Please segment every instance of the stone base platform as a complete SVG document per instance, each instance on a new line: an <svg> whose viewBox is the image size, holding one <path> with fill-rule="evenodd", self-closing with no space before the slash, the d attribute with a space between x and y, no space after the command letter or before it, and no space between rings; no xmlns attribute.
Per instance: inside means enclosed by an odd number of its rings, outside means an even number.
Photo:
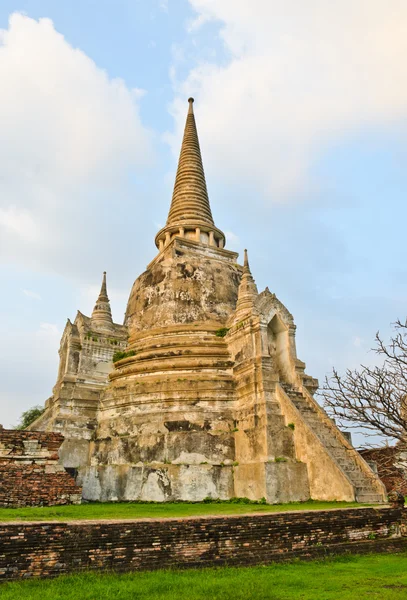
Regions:
<svg viewBox="0 0 407 600"><path fill-rule="evenodd" d="M258 499L264 495L268 504L298 501L307 501L310 497L306 464L293 461L249 464L207 464L155 464L91 466L80 472L78 482L83 486L85 499L91 501L132 501L136 500L161 502L184 501L201 501L207 498L226 500L233 497L242 497L247 495L252 499Z"/></svg>

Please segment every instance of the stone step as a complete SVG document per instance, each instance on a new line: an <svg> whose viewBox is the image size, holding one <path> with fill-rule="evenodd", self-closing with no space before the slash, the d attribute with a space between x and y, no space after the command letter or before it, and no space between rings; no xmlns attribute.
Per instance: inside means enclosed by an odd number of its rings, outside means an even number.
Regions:
<svg viewBox="0 0 407 600"><path fill-rule="evenodd" d="M309 417L316 416L314 417L318 418L318 416L315 410L307 405L299 402L294 402L294 404L298 410L300 410L302 412L307 413Z"/></svg>
<svg viewBox="0 0 407 600"><path fill-rule="evenodd" d="M368 490L370 491L368 492L372 492L372 488L370 484L369 479L354 479L350 473L346 473L346 474L352 482L353 485L357 488L366 488L365 491Z"/></svg>
<svg viewBox="0 0 407 600"><path fill-rule="evenodd" d="M332 432L325 431L321 428L319 428L320 434L322 439L331 445L336 447L339 449L343 449L343 447L339 441ZM344 449L344 453L348 450Z"/></svg>
<svg viewBox="0 0 407 600"><path fill-rule="evenodd" d="M343 456L346 460L350 457L352 456L350 452L351 451L346 448L341 448L336 442L336 440L333 441L329 439L323 438L321 438L326 444L331 449L336 452L337 456Z"/></svg>
<svg viewBox="0 0 407 600"><path fill-rule="evenodd" d="M356 495L356 498L357 502L373 504L379 504L383 502L382 498L379 494L371 493L370 494L366 494Z"/></svg>
<svg viewBox="0 0 407 600"><path fill-rule="evenodd" d="M283 388L301 414L304 420L322 442L327 449L331 454L339 467L348 477L355 489L355 494L360 502L372 503L381 502L381 496L375 492L370 483L368 475L363 473L359 468L352 454L347 448L342 445L340 441L331 430L327 424L322 421L317 409L311 406L299 390L295 390L287 385L282 385Z"/></svg>
<svg viewBox="0 0 407 600"><path fill-rule="evenodd" d="M345 465L349 465L349 469L350 467L352 471L360 471L359 467L355 462L352 456L333 451L332 453L336 460L340 461Z"/></svg>
<svg viewBox="0 0 407 600"><path fill-rule="evenodd" d="M343 471L349 478L355 486L358 486L371 485L366 482L369 481L365 478L367 477L360 476L360 474L355 472L356 471L351 471L343 467Z"/></svg>
<svg viewBox="0 0 407 600"><path fill-rule="evenodd" d="M351 470L349 466L349 460L341 458L334 456L335 459L337 463L342 469L343 470L347 472ZM356 469L352 469L353 471Z"/></svg>
<svg viewBox="0 0 407 600"><path fill-rule="evenodd" d="M324 439L322 438L325 443L326 446L329 447L330 451L336 455L334 456L343 457L347 461L350 457L352 460L352 456L350 452L345 449L342 449L341 447L331 440Z"/></svg>
<svg viewBox="0 0 407 600"><path fill-rule="evenodd" d="M348 475L352 477L352 479L356 482L365 483L366 481L366 476L358 470L351 470L348 468L343 468L344 472Z"/></svg>
<svg viewBox="0 0 407 600"><path fill-rule="evenodd" d="M365 486L367 485L359 487L360 486L356 486L355 490L357 495L363 495L372 494L372 490L370 486Z"/></svg>

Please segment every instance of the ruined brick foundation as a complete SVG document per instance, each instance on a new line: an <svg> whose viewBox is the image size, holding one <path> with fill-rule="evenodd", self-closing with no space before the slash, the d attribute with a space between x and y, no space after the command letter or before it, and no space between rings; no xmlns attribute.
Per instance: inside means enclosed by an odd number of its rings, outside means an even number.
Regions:
<svg viewBox="0 0 407 600"><path fill-rule="evenodd" d="M14 430L8 430L0 428L0 507L46 506L81 503L81 488L77 486L73 477L58 462L58 451L64 439L61 434L49 432L37 432Z"/></svg>
<svg viewBox="0 0 407 600"><path fill-rule="evenodd" d="M48 577L87 570L100 571L112 570L119 572L168 568L184 568L229 565L255 565L296 558L308 559L346 553L353 554L376 552L399 552L407 550L407 533L404 526L406 510L387 508L365 508L358 509L299 512L257 515L210 517L156 520L80 522L62 523L9 523L0 526L0 581L32 577Z"/></svg>

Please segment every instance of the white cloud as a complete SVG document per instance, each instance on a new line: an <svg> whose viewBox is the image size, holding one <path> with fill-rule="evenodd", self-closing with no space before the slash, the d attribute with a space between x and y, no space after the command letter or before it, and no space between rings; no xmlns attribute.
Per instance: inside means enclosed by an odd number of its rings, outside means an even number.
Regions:
<svg viewBox="0 0 407 600"><path fill-rule="evenodd" d="M56 324L49 323L45 322L42 322L38 331L37 330L37 335L41 337L49 337L53 338L57 336L58 338L61 334Z"/></svg>
<svg viewBox="0 0 407 600"><path fill-rule="evenodd" d="M11 205L5 208L0 207L0 230L2 227L5 232L17 237L27 242L35 242L38 238L38 228L32 215L26 209L20 209L13 205Z"/></svg>
<svg viewBox="0 0 407 600"><path fill-rule="evenodd" d="M28 297L36 300L40 300L42 299L40 295L40 294L37 293L33 291L25 289L22 290L22 291L24 295Z"/></svg>
<svg viewBox="0 0 407 600"><path fill-rule="evenodd" d="M231 231L225 231L225 234L229 240L234 242L237 243L239 242L239 236L233 232Z"/></svg>
<svg viewBox="0 0 407 600"><path fill-rule="evenodd" d="M7 330L6 323L0 323L0 332L3 342L0 348L0 361L2 365L2 379L0 389L0 421L5 427L9 427L17 423L22 412L35 405L42 404L51 393L52 387L55 383L59 361L58 352L61 335L61 331L55 323L41 322L35 329L15 327L11 330ZM23 347L25 352L20 352ZM19 356L19 361L14 357ZM24 373L23 378L20 373Z"/></svg>
<svg viewBox="0 0 407 600"><path fill-rule="evenodd" d="M186 79L177 88L178 98L172 107L178 123L174 144L175 154L185 118L185 99L190 95L195 95L202 144L205 148L205 167L224 181L242 181L254 186L253 191L279 201L297 193L309 176L310 166L322 150L342 137L365 128L401 125L407 116L407 66L402 57L407 54L407 3L403 0L393 0L389 3L378 0L344 0L334 3L323 0L252 0L189 0L196 13L195 28L210 20L218 22L227 60L226 64L203 62L191 69Z"/></svg>
<svg viewBox="0 0 407 600"><path fill-rule="evenodd" d="M4 262L19 261L28 266L80 274L97 255L94 250L108 225L103 203L108 196L112 203L118 195L124 203L127 183L127 172L147 166L152 159L152 135L142 124L139 113L141 90L128 88L122 79L112 79L83 52L69 44L48 19L35 20L15 12L10 18L8 30L0 30L0 126L2 141L0 148L0 259Z"/></svg>
<svg viewBox="0 0 407 600"><path fill-rule="evenodd" d="M228 248L232 249L236 249L239 246L240 242L239 236L234 233L235 232L229 231L225 231L225 234L227 242Z"/></svg>

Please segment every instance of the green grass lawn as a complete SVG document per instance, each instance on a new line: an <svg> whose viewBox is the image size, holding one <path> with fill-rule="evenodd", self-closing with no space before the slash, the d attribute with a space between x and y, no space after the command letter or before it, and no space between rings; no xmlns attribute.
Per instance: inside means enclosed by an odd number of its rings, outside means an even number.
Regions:
<svg viewBox="0 0 407 600"><path fill-rule="evenodd" d="M85 574L65 576L47 580L35 580L2 584L0 594L1 600L105 600L109 599L122 600L335 600L407 600L407 554L342 557L323 561L301 562L246 568L226 568L180 571L163 571L122 574Z"/></svg>
<svg viewBox="0 0 407 600"><path fill-rule="evenodd" d="M128 519L151 518L173 518L189 516L236 514L250 513L291 511L296 510L316 510L368 506L352 502L334 502L312 501L273 505L224 501L226 502L192 503L183 502L177 503L94 503L53 507L30 507L13 509L9 508L0 508L0 522L16 520L24 521L94 519Z"/></svg>

